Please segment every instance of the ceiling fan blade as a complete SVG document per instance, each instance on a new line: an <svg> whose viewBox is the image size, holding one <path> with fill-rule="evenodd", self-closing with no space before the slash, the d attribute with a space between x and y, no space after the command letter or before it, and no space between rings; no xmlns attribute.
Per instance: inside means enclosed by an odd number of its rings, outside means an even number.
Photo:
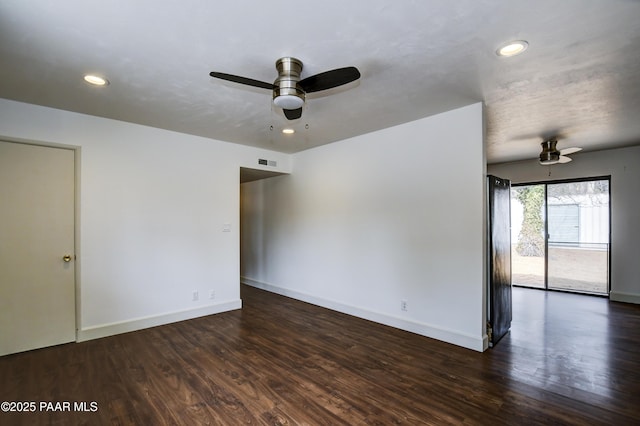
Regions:
<svg viewBox="0 0 640 426"><path fill-rule="evenodd" d="M573 160L569 157L562 155L560 155L559 158L558 163L564 164L572 161Z"/></svg>
<svg viewBox="0 0 640 426"><path fill-rule="evenodd" d="M292 110L284 109L283 110L285 117L289 120L294 120L300 118L302 114L302 107L300 107L300 108Z"/></svg>
<svg viewBox="0 0 640 426"><path fill-rule="evenodd" d="M311 76L304 79L299 82L300 85L306 93L310 93L329 89L349 83L359 79L361 75L357 68L353 67L346 67L328 71Z"/></svg>
<svg viewBox="0 0 640 426"><path fill-rule="evenodd" d="M240 76L217 72L211 72L210 75L212 77L221 79L250 86L272 90L274 89L274 85L271 83L264 82Z"/></svg>
<svg viewBox="0 0 640 426"><path fill-rule="evenodd" d="M571 148L567 148L560 150L560 155L568 155L582 150L582 148L576 147L569 147Z"/></svg>

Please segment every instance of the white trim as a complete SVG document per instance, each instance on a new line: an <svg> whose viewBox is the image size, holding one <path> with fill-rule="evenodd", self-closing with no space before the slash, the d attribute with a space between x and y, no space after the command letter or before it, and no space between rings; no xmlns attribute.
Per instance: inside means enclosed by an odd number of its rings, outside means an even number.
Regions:
<svg viewBox="0 0 640 426"><path fill-rule="evenodd" d="M419 322L396 317L391 315L380 313L330 300L321 298L301 292L258 281L245 277L241 277L241 282L244 284L329 309L392 327L474 350L481 352L486 349L486 335L480 338L465 334L456 331L435 326Z"/></svg>
<svg viewBox="0 0 640 426"><path fill-rule="evenodd" d="M617 292L611 291L609 297L610 301L630 303L636 304L640 304L640 295L636 294Z"/></svg>
<svg viewBox="0 0 640 426"><path fill-rule="evenodd" d="M77 331L77 342L85 341L148 328L196 318L221 313L242 308L242 301L239 299L232 301L186 310L147 317L140 318L114 323L85 328Z"/></svg>

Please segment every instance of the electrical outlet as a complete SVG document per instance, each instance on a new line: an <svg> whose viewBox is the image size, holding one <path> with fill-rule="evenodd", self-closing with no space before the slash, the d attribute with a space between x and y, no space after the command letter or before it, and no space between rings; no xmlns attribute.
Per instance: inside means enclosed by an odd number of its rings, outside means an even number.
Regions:
<svg viewBox="0 0 640 426"><path fill-rule="evenodd" d="M192 300L194 301L198 301L199 299L199 295L198 291L194 291L192 295Z"/></svg>
<svg viewBox="0 0 640 426"><path fill-rule="evenodd" d="M210 290L209 295L209 299L213 300L214 298L215 300L215 290Z"/></svg>
<svg viewBox="0 0 640 426"><path fill-rule="evenodd" d="M407 311L408 309L407 305L407 301L405 300L401 300L401 302L400 306L402 311Z"/></svg>

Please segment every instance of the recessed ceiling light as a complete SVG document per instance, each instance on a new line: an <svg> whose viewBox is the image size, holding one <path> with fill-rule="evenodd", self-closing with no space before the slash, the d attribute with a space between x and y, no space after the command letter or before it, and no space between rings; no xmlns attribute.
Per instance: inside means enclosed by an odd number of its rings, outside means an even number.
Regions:
<svg viewBox="0 0 640 426"><path fill-rule="evenodd" d="M282 133L287 134L294 134L295 132L295 130L290 128L284 128L282 131Z"/></svg>
<svg viewBox="0 0 640 426"><path fill-rule="evenodd" d="M528 46L528 42L523 40L518 40L516 41L511 41L500 47L496 52L497 55L507 57L518 55L526 50Z"/></svg>
<svg viewBox="0 0 640 426"><path fill-rule="evenodd" d="M84 76L84 80L88 83L98 86L105 86L109 84L108 80L102 77L95 75L94 75L89 74Z"/></svg>

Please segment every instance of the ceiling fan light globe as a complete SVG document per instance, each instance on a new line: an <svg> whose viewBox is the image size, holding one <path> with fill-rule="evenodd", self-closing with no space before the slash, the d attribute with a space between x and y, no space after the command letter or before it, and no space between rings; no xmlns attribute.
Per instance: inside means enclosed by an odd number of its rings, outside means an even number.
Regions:
<svg viewBox="0 0 640 426"><path fill-rule="evenodd" d="M279 79L274 82L273 99L273 103L278 107L287 110L295 110L301 108L305 101L305 93L299 86L298 81L287 79Z"/></svg>
<svg viewBox="0 0 640 426"><path fill-rule="evenodd" d="M543 160L541 159L539 162L540 165L553 165L558 163L560 161L558 160L553 159L549 159Z"/></svg>
<svg viewBox="0 0 640 426"><path fill-rule="evenodd" d="M278 107L284 109L292 110L297 109L303 106L304 100L298 96L287 94L283 94L285 95L280 95L273 98L273 103Z"/></svg>

